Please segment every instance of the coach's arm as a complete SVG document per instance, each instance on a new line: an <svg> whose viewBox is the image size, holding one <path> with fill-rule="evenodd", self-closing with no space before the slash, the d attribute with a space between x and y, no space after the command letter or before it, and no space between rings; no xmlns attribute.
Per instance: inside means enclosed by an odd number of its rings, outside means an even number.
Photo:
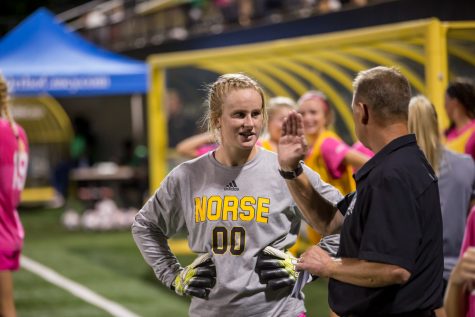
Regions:
<svg viewBox="0 0 475 317"><path fill-rule="evenodd" d="M325 235L333 234L339 232L343 221L343 216L335 206L335 197L343 198L336 188L323 182L317 173L305 167L304 172L295 178L286 180L287 185L294 200L306 219L320 234ZM292 171L296 170L300 161L304 156L307 150L306 142L303 132L303 124L301 115L293 111L287 118L283 125L282 132L278 147L278 157L280 169L284 171Z"/></svg>
<svg viewBox="0 0 475 317"><path fill-rule="evenodd" d="M373 262L351 258L344 258L338 259L332 258L323 250L317 246L313 246L301 255L296 266L296 270L307 270L313 275L330 278L354 285L364 287L383 287L396 284L404 284L410 279L411 273L400 266L382 263Z"/></svg>

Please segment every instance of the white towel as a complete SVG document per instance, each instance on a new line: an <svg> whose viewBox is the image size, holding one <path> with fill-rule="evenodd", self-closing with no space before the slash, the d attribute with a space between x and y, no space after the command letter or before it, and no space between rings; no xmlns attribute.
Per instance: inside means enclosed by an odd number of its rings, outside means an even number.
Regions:
<svg viewBox="0 0 475 317"><path fill-rule="evenodd" d="M340 242L340 234L334 234L323 237L317 245L325 251L332 257L336 257L339 248ZM302 291L305 285L313 280L312 275L307 271L300 272L300 273L292 291L291 296L299 299L303 299L303 295Z"/></svg>

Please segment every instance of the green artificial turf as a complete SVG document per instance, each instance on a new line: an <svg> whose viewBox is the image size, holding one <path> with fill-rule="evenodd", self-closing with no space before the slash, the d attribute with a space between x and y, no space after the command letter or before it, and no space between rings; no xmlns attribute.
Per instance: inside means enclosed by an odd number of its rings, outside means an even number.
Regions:
<svg viewBox="0 0 475 317"><path fill-rule="evenodd" d="M50 284L39 277L23 269L14 274L15 297L17 312L19 317L41 317L62 316L67 317L71 316L78 317L101 317L110 316L108 313L94 306L87 304L80 299L71 295L65 291Z"/></svg>
<svg viewBox="0 0 475 317"><path fill-rule="evenodd" d="M60 223L61 210L39 209L21 210L21 217L25 228L26 236L23 254L28 257L47 266L68 278L87 287L110 300L115 301L140 316L187 316L189 299L176 295L158 282L136 247L129 231L115 232L71 232L64 229ZM14 274L16 303L19 316L92 316L108 316L108 314L61 289L22 269ZM317 281L305 288L306 298L307 316L323 317L328 315L326 281ZM184 266L192 261L193 255L178 256L180 261Z"/></svg>

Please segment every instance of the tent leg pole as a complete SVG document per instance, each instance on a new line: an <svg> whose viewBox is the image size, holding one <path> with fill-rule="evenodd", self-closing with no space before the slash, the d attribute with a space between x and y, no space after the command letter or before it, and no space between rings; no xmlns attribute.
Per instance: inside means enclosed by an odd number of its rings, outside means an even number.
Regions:
<svg viewBox="0 0 475 317"><path fill-rule="evenodd" d="M143 143L143 101L142 95L138 94L131 95L131 112L132 134L133 140L135 145Z"/></svg>

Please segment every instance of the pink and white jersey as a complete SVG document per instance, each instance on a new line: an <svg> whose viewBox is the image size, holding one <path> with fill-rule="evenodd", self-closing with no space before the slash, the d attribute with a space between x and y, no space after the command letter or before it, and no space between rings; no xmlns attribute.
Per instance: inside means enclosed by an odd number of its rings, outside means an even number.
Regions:
<svg viewBox="0 0 475 317"><path fill-rule="evenodd" d="M20 195L25 183L28 161L28 153L29 151L27 138L23 129L17 124L19 136L17 139L11 126L7 120L0 118L0 215L0 251L15 251L21 249L24 235L22 226L16 209L20 199Z"/></svg>
<svg viewBox="0 0 475 317"><path fill-rule="evenodd" d="M217 143L213 143L211 144L207 144L199 147L196 151L196 155L197 157L207 153L214 150L218 147L218 145Z"/></svg>
<svg viewBox="0 0 475 317"><path fill-rule="evenodd" d="M322 142L321 149L321 153L325 162L327 169L331 175L335 178L340 178L347 168L342 164L346 155L351 148L339 138L328 137Z"/></svg>
<svg viewBox="0 0 475 317"><path fill-rule="evenodd" d="M360 153L361 153L369 157L370 158L374 156L374 152L372 151L361 143L362 142L358 141L352 145L352 148Z"/></svg>
<svg viewBox="0 0 475 317"><path fill-rule="evenodd" d="M472 120L461 129L453 128L446 133L446 147L451 150L457 153L465 153L471 155L475 160L475 120Z"/></svg>

